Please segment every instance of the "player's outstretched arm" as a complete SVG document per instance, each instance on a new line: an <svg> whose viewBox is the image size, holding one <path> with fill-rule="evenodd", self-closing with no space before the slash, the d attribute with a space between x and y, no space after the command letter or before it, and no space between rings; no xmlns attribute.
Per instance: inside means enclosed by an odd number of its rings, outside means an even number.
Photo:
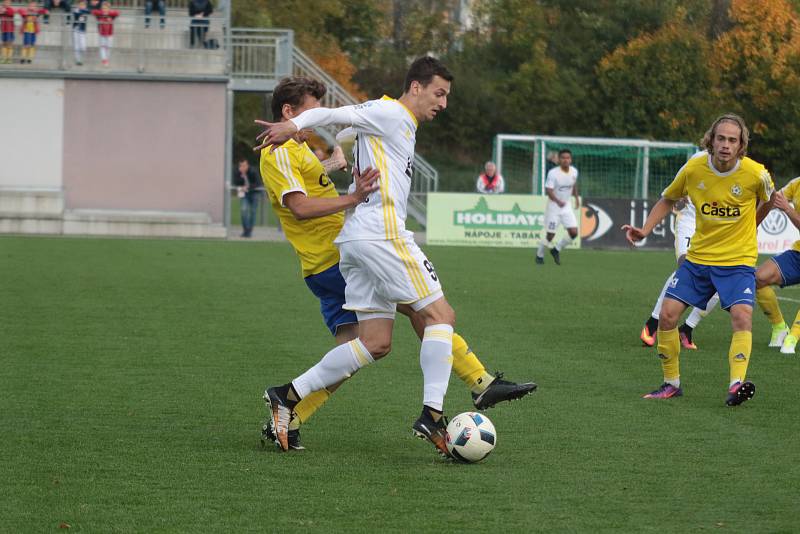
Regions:
<svg viewBox="0 0 800 534"><path fill-rule="evenodd" d="M620 228L626 232L626 238L632 245L648 236L656 225L662 221L671 211L675 201L662 197L653 207L648 215L644 225L640 229L631 225L624 225Z"/></svg>
<svg viewBox="0 0 800 534"><path fill-rule="evenodd" d="M355 190L351 193L335 197L309 197L301 192L290 192L284 198L284 203L289 209L297 220L303 220L321 217L352 208L365 201L368 196L378 188L378 180L380 173L377 169L367 168L362 172L354 171Z"/></svg>

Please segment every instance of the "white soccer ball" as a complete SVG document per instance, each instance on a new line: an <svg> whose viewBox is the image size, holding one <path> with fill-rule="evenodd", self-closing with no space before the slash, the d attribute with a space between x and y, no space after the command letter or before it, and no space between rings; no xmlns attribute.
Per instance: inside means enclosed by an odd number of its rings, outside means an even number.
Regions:
<svg viewBox="0 0 800 534"><path fill-rule="evenodd" d="M452 456L458 460L469 463L479 462L485 458L495 447L497 440L496 431L494 425L486 416L476 412L465 412L454 417L448 422L446 444Z"/></svg>

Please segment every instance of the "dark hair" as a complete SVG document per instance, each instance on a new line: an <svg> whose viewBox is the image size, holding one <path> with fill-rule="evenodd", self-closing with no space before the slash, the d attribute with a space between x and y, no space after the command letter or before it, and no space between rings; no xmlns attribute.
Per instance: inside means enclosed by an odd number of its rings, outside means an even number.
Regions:
<svg viewBox="0 0 800 534"><path fill-rule="evenodd" d="M716 134L717 127L723 122L730 122L736 125L740 128L740 147L737 154L737 158L745 157L749 142L749 131L745 123L744 119L737 115L732 113L727 113L717 118L705 134L701 142L701 147L705 148L709 154L713 154L713 140Z"/></svg>
<svg viewBox="0 0 800 534"><path fill-rule="evenodd" d="M240 164L244 162L247 162L249 166L249 160L246 158L241 158L238 160L238 164Z"/></svg>
<svg viewBox="0 0 800 534"><path fill-rule="evenodd" d="M424 87L428 85L433 80L434 76L438 76L447 81L452 82L454 78L447 68L437 59L430 56L425 56L415 60L410 66L405 79L403 90L405 94L410 88L412 82L417 81Z"/></svg>
<svg viewBox="0 0 800 534"><path fill-rule="evenodd" d="M558 155L559 156L566 153L572 156L572 154L571 150L566 148L563 148L559 150Z"/></svg>
<svg viewBox="0 0 800 534"><path fill-rule="evenodd" d="M283 78L273 91L271 106L274 121L279 121L283 118L282 111L284 104L289 104L293 109L301 105L305 96L310 95L319 100L323 98L327 91L325 85L318 81L310 78L302 77Z"/></svg>

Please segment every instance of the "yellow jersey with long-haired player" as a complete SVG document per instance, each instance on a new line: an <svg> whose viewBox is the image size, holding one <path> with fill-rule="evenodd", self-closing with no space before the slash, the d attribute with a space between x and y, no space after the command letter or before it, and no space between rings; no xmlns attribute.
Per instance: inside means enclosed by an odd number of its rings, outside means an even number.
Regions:
<svg viewBox="0 0 800 534"><path fill-rule="evenodd" d="M794 205L796 209L800 208L800 176L792 180L781 189L781 192L786 198L790 202ZM796 240L792 247L792 250L800 252L800 240Z"/></svg>
<svg viewBox="0 0 800 534"><path fill-rule="evenodd" d="M273 151L269 147L262 149L260 164L261 174L273 209L279 218L287 239L293 246L300 260L304 277L320 273L331 267L339 262L339 253L333 242L340 231L344 222L344 216L342 212L322 217L298 221L284 202L285 195L295 192L299 192L309 197L316 198L337 197L338 193L319 160L305 143L299 144L292 138Z"/></svg>
<svg viewBox="0 0 800 534"><path fill-rule="evenodd" d="M678 172L672 183L663 191L662 196L673 201L688 195L696 209L696 229L686 258L693 263L718 266L756 266L758 252L756 218L757 205L761 201L768 201L775 189L770 175L764 166L747 157L739 159L732 170L723 173L714 168L710 153L703 151L693 156Z"/></svg>

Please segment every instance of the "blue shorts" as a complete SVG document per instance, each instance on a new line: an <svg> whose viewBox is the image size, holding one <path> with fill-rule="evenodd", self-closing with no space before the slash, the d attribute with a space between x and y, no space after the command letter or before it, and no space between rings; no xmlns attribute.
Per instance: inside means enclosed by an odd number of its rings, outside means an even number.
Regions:
<svg viewBox="0 0 800 534"><path fill-rule="evenodd" d="M672 283L664 295L700 309L705 309L709 300L715 293L719 294L721 307L726 310L736 304L745 304L753 307L756 287L755 274L755 268L747 266L713 266L697 264L685 260L675 273Z"/></svg>
<svg viewBox="0 0 800 534"><path fill-rule="evenodd" d="M325 322L331 333L335 336L338 326L346 324L353 324L358 322L356 315L353 311L342 309L345 302L345 281L339 269L339 263L318 274L307 276L305 280L312 293L320 299L320 309Z"/></svg>
<svg viewBox="0 0 800 534"><path fill-rule="evenodd" d="M793 250L788 250L770 259L778 265L778 267L782 277L782 283L779 285L782 287L794 285L800 283L800 252Z"/></svg>
<svg viewBox="0 0 800 534"><path fill-rule="evenodd" d="M5 43L9 43L14 41L14 32L3 32L2 35L2 42Z"/></svg>
<svg viewBox="0 0 800 534"><path fill-rule="evenodd" d="M23 36L23 45L26 46L34 46L36 42L36 34L34 33L24 33Z"/></svg>

